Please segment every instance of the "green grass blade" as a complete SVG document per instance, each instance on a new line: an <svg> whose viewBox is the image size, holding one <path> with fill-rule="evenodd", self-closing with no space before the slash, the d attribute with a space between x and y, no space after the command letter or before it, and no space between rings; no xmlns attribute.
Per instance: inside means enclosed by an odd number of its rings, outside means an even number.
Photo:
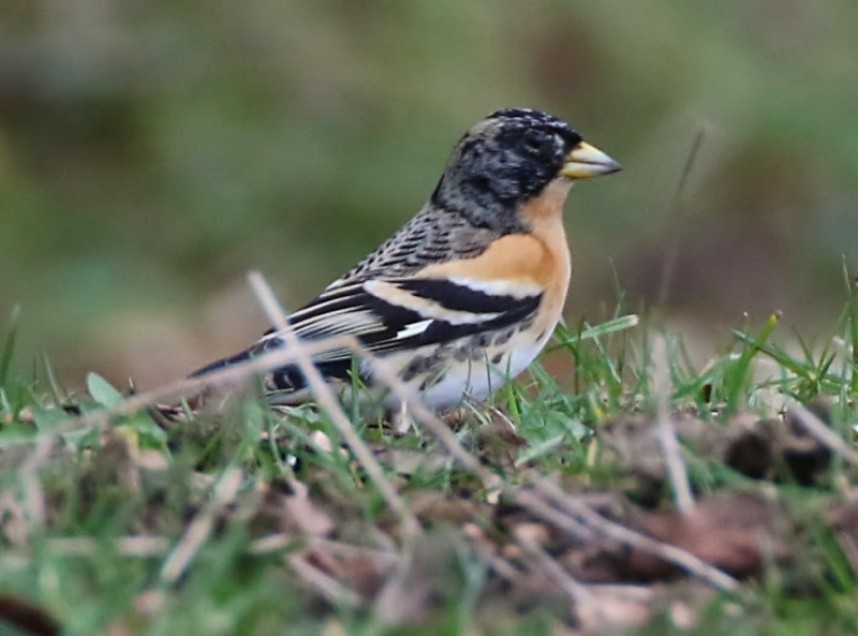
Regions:
<svg viewBox="0 0 858 636"><path fill-rule="evenodd" d="M3 341L2 350L0 350L0 386L5 386L7 381L17 336L20 313L20 306L15 304L10 315L9 322Z"/></svg>
<svg viewBox="0 0 858 636"><path fill-rule="evenodd" d="M774 360L777 364L799 377L806 379L810 379L810 370L804 365L800 363L778 348L765 343L759 342L759 337L755 338L746 333L738 331L734 331L732 335L750 347Z"/></svg>
<svg viewBox="0 0 858 636"><path fill-rule="evenodd" d="M562 348L566 348L584 341L598 338L633 328L637 326L640 322L638 314L627 314L594 326L585 325L578 333L566 333L563 337L548 348L547 351L553 351Z"/></svg>
<svg viewBox="0 0 858 636"><path fill-rule="evenodd" d="M850 272L844 257L843 264L843 272L847 295L847 306L849 331L847 336L850 342L851 348L851 355L852 369L850 385L852 395L858 394L858 276L853 276Z"/></svg>
<svg viewBox="0 0 858 636"><path fill-rule="evenodd" d="M752 340L745 340L746 344L744 349L738 360L729 368L725 374L723 385L728 412L732 413L737 410L748 383L751 363L755 355L763 350L766 343L780 322L781 312L775 311L768 319L756 338Z"/></svg>

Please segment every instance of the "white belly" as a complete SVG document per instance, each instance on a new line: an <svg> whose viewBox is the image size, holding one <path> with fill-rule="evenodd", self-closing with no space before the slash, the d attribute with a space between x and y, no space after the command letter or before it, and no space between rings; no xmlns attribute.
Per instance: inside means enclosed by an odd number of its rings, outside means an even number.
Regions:
<svg viewBox="0 0 858 636"><path fill-rule="evenodd" d="M552 334L549 330L540 341L531 340L530 334L517 334L502 348L507 352L497 365L489 362L499 350L489 350L486 355L476 360L453 363L439 380L419 393L427 406L434 410L441 410L459 405L466 396L479 401L483 401L509 381L521 374L536 358ZM385 400L386 406L394 408L400 403L394 394L389 394Z"/></svg>

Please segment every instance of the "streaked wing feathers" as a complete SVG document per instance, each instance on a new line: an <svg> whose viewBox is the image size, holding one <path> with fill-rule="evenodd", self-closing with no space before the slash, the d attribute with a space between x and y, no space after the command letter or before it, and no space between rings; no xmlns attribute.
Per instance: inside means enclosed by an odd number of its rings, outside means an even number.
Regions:
<svg viewBox="0 0 858 636"><path fill-rule="evenodd" d="M472 287L465 281L454 282L446 279L406 278L404 279L374 280L333 289L324 293L304 308L290 316L290 323L300 338L315 339L340 335L354 335L368 348L375 351L416 347L443 342L472 334L504 327L523 319L536 310L541 295L537 293L523 295L513 288L509 294L488 293Z"/></svg>
<svg viewBox="0 0 858 636"><path fill-rule="evenodd" d="M497 293L497 285L489 292L479 289L479 284L445 279L417 278L362 281L331 288L288 318L298 338L315 340L351 334L371 351L383 354L453 341L464 337L513 325L531 316L537 309L542 295L534 290L511 286L508 293ZM329 377L347 378L352 364L350 351L334 350L313 358L323 374ZM282 389L295 389L304 386L299 373L292 366L276 371L272 379L275 386ZM252 349L251 356L283 345L277 332L271 332Z"/></svg>

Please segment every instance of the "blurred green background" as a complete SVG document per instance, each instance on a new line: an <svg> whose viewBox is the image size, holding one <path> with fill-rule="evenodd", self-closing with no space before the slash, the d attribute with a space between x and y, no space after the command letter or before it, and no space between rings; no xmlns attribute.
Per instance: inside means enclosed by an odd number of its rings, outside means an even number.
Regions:
<svg viewBox="0 0 858 636"><path fill-rule="evenodd" d="M145 387L174 379L197 365L248 344L266 325L244 282L245 271L258 267L293 309L408 220L432 190L451 146L472 123L499 106L544 108L570 120L590 141L624 163L624 173L576 187L567 212L576 263L567 317L598 319L616 302L618 280L632 309L658 304L669 322L697 341L723 342L731 327L784 309L786 321L811 338L832 325L842 300L841 258L858 261L858 4L853 0L622 0L530 2L263 1L5 0L0 9L0 321L20 302L23 311L19 366L46 351L66 384L80 386L83 370L96 369L118 382L131 374ZM697 131L706 131L681 214L667 212ZM676 266L666 298L659 298L659 279L675 244Z"/></svg>

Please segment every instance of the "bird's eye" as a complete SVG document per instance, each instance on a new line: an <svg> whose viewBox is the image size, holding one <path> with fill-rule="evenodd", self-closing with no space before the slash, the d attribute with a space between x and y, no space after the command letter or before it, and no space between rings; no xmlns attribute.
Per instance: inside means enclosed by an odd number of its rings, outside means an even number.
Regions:
<svg viewBox="0 0 858 636"><path fill-rule="evenodd" d="M543 152L552 142L551 138L537 131L530 130L525 133L523 143L523 148L527 151L535 154Z"/></svg>

